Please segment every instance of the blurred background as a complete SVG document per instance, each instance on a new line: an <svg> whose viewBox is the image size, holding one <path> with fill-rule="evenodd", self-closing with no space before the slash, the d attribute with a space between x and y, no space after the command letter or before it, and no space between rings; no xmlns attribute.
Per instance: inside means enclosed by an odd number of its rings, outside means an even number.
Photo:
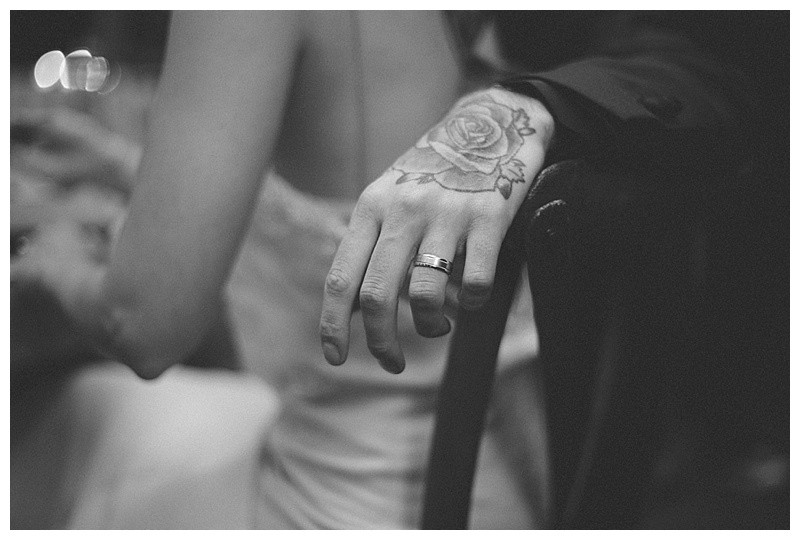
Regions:
<svg viewBox="0 0 800 540"><path fill-rule="evenodd" d="M691 18L673 12L649 12L641 16L691 35L696 41L746 72L762 101L762 125L754 126L758 157L755 181L716 197L722 204L712 209L705 254L710 287L702 316L707 330L701 369L707 376L687 381L690 413L676 420L653 478L652 501L642 526L660 528L789 528L789 35L788 12L721 12L694 14ZM38 224L56 216L104 221L111 227L123 215L145 125L145 115L159 71L169 23L169 11L11 11L11 258L21 255ZM76 335L45 290L11 286L11 523L13 528L59 528L67 525L69 511L59 493L48 487L61 482L59 466L72 423L64 420L65 399L84 388L73 379L86 366L103 362L96 351ZM69 52L84 48L109 60L121 73L118 85L106 94L38 87L32 77L37 60L50 50ZM535 48L531 25L558 30L541 23L547 12L495 13L504 53L510 61L524 66ZM228 371L236 365L210 365L207 358L236 358L224 324L220 325L189 364ZM38 141L34 132L21 126L32 122L52 122L64 137ZM102 258L108 230L92 231ZM47 153L57 149L60 160L48 160ZM34 145L41 153L29 154Z"/></svg>
<svg viewBox="0 0 800 540"><path fill-rule="evenodd" d="M218 408L219 416L209 415L195 435L217 431L232 442L227 449L215 449L221 463L244 462L244 446L255 448L260 426L268 424L276 406L258 384L225 376L236 367L236 352L225 320L212 330L200 348L185 364L213 372L211 379L195 377L195 385L171 381L145 386L126 368L112 364L76 332L49 292L33 284L11 283L11 526L18 529L92 528L98 524L76 513L76 508L91 508L108 523L124 523L125 517L107 514L113 502L100 499L114 476L101 471L140 467L146 470L192 460L185 451L198 443L193 439L180 444L180 425L193 420L184 416L162 414L178 399L201 399ZM62 219L82 225L99 261L106 256L112 229L122 220L139 157L149 102L159 73L170 18L169 11L11 11L11 120L10 223L12 260L24 254L28 241L41 225ZM42 89L35 79L35 66L44 53L59 51L66 55L81 49L108 60L109 74L118 76L102 93L63 87L58 83ZM130 435L166 432L159 448L145 448ZM162 420L146 426L130 419L147 417ZM159 515L151 508L132 512L151 515L156 527ZM244 423L226 427L223 422L235 415ZM190 463L182 474L196 475L198 463ZM169 513L169 504L153 501L154 508ZM132 455L149 455L146 462L129 461ZM120 461L106 461L94 455L118 456ZM231 407L244 404L250 410L231 412ZM132 425L115 433L123 421ZM228 471L228 480L241 477ZM86 485L92 476L99 485ZM180 496L191 501L190 492Z"/></svg>

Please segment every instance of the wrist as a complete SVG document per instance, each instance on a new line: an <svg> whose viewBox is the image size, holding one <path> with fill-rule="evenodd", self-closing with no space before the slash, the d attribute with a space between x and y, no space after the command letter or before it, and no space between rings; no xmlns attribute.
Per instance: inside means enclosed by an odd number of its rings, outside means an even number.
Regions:
<svg viewBox="0 0 800 540"><path fill-rule="evenodd" d="M505 105L515 110L521 109L527 114L530 119L530 125L534 128L536 132L534 136L541 144L545 152L549 149L554 139L556 123L554 117L542 101L529 96L512 91L496 85L489 88L483 91L496 101Z"/></svg>

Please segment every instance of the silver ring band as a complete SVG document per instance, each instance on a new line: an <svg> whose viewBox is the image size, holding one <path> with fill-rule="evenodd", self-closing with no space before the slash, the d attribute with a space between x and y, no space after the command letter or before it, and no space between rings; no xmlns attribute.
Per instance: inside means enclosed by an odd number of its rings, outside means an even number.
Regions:
<svg viewBox="0 0 800 540"><path fill-rule="evenodd" d="M452 262L449 261L431 254L418 254L414 259L413 263L415 267L429 267L443 272L448 275L450 275L452 271Z"/></svg>

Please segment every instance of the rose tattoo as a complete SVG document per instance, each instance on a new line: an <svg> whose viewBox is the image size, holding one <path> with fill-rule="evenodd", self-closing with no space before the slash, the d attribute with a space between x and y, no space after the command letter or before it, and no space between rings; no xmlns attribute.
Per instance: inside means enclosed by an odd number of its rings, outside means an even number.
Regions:
<svg viewBox="0 0 800 540"><path fill-rule="evenodd" d="M434 182L446 189L464 192L484 192L497 190L508 200L514 183L524 183L523 162L515 158L526 137L536 132L528 125L529 117L522 108L515 110L505 105L497 103L490 96L480 96L461 103L459 107L426 135L407 153L391 167L403 174L395 183L416 181L420 184Z"/></svg>

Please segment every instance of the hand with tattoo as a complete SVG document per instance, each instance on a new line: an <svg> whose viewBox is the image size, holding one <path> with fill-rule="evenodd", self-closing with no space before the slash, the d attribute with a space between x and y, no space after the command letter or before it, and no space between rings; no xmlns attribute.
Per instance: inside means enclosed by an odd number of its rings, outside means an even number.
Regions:
<svg viewBox="0 0 800 540"><path fill-rule="evenodd" d="M389 373L400 373L406 364L397 336L397 306L413 258L418 254L431 254L455 263L456 268L463 268L458 303L465 309L477 309L487 300L491 292L500 245L536 174L541 168L554 131L554 119L539 101L501 89L493 88L467 96L363 192L353 212L348 230L340 245L326 281L320 327L323 352L329 364L340 365L347 357L351 315L356 297L360 301L369 349ZM416 329L422 336L435 337L449 333L450 323L444 315L445 289L451 276L437 268L416 265L412 268L408 291Z"/></svg>
<svg viewBox="0 0 800 540"><path fill-rule="evenodd" d="M481 94L467 99L459 104L446 119L434 128L393 165L392 169L403 173L396 183L415 181L421 184L433 182L448 190L477 193L498 190L506 200L511 196L513 183L525 183L523 171L524 163L516 157L524 142L524 137L536 133L525 110L521 108L515 110L508 106L497 102L489 94Z"/></svg>

